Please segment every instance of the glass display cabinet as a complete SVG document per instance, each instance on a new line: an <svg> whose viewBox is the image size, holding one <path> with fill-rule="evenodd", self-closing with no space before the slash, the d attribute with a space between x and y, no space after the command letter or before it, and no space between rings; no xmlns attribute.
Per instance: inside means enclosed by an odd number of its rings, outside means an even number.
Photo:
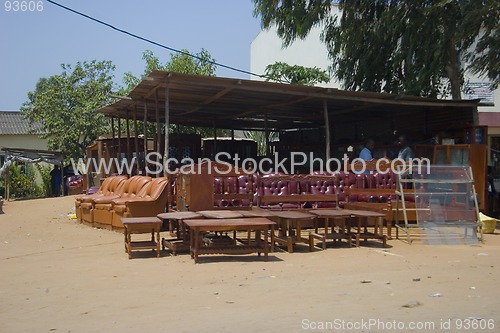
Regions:
<svg viewBox="0 0 500 333"><path fill-rule="evenodd" d="M396 221L397 238L400 230L407 234L407 241L411 244L410 229L417 227L420 231L419 235L422 240L430 244L444 244L473 243L483 239L482 226L479 217L479 209L477 195L475 190L473 174L470 166L458 165L447 166L441 165L425 165L420 167L414 166L407 167L399 172L396 194L396 204L397 210L402 209L402 215L397 212L396 217L403 216L405 221ZM416 223L408 223L409 214L416 217Z"/></svg>

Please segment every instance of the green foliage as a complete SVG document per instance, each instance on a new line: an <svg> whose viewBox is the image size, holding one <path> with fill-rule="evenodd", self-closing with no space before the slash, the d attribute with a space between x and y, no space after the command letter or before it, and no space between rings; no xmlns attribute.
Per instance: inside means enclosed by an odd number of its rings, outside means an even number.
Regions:
<svg viewBox="0 0 500 333"><path fill-rule="evenodd" d="M449 85L453 98L459 99L465 66L461 60L468 59L471 70L480 75L486 75L497 85L500 81L500 6L498 0L477 1L473 0L415 0L383 1L364 0L352 1L342 0L338 1L343 14L340 18L332 16L332 0L255 0L255 15L259 15L264 29L276 25L278 33L286 47L296 39L306 37L312 27L319 25L323 27L322 38L326 45L332 62L332 71L344 84L345 89L356 90L378 91L436 97L444 93ZM442 82L444 77L449 82Z"/></svg>
<svg viewBox="0 0 500 333"><path fill-rule="evenodd" d="M276 62L267 66L265 71L266 81L274 81L284 83L304 85L314 85L318 83L327 83L331 80L327 73L327 72L317 67L307 67L296 65L291 65L281 62Z"/></svg>
<svg viewBox="0 0 500 333"><path fill-rule="evenodd" d="M251 139L255 141L257 144L257 152L258 156L267 156L266 147L266 136L265 132L261 131L245 131L244 134L245 138ZM268 135L268 141L271 142L278 138L278 132L269 132Z"/></svg>
<svg viewBox="0 0 500 333"><path fill-rule="evenodd" d="M79 62L74 66L62 64L62 74L55 75L48 78L41 78L38 82L34 91L28 93L28 99L23 105L21 109L25 117L32 122L37 121L41 122L48 142L49 150L62 150L66 159L84 157L85 148L90 144L101 134L106 132L109 125L109 120L96 110L112 101L108 95L112 92L114 67L110 61L103 61L99 62L94 60L90 62Z"/></svg>
<svg viewBox="0 0 500 333"><path fill-rule="evenodd" d="M170 59L168 62L162 63L159 58L150 50L145 50L142 57L146 64L144 71L141 77L137 77L130 72L125 73L123 81L124 81L125 87L120 92L121 96L127 94L140 83L141 79L145 77L155 70L177 72L187 74L211 76L215 76L216 68L215 61L207 50L203 49L200 52L190 55L191 53L187 50L182 50L183 53L170 54Z"/></svg>
<svg viewBox="0 0 500 333"><path fill-rule="evenodd" d="M207 50L203 49L200 52L190 55L191 53L187 50L182 50L183 53L170 54L170 61L163 63L159 59L150 49L144 52L142 57L145 62L145 69L141 77L137 77L129 72L125 73L124 78L124 82L125 86L118 92L121 95L126 95L140 83L141 79L145 77L154 70L168 71L188 74L210 76L215 76L216 68L215 61ZM189 127L171 124L168 132L175 133L198 134L204 137L213 137L213 129L209 128ZM156 134L156 124L148 123L147 128L148 135L152 136ZM228 135L229 132L225 130L218 130L218 135ZM164 132L164 125L161 125L161 131ZM138 125L142 130L142 121ZM126 127L122 126L123 132Z"/></svg>
<svg viewBox="0 0 500 333"><path fill-rule="evenodd" d="M15 161L11 166L9 170L10 182L10 198L32 198L39 197L43 196L43 192L40 186L36 184L35 170L32 164L19 164Z"/></svg>
<svg viewBox="0 0 500 333"><path fill-rule="evenodd" d="M52 193L51 192L51 177L50 173L52 169L52 166L50 165L35 164L37 169L41 176L42 180L41 194L45 197L50 197Z"/></svg>

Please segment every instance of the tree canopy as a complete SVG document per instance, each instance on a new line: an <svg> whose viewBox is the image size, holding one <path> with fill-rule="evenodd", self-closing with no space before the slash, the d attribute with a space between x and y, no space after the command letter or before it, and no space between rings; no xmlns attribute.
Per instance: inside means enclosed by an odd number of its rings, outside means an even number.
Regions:
<svg viewBox="0 0 500 333"><path fill-rule="evenodd" d="M260 16L264 28L275 26L286 47L298 38L305 38L314 25L323 27L322 39L327 47L332 64L332 72L343 84L345 89L396 93L435 97L451 92L452 98L459 99L464 72L467 68L474 73L489 78L495 87L500 83L500 2L496 0L379 0L337 1L342 13L340 17L333 15L332 0L253 0L255 4L255 15Z"/></svg>
<svg viewBox="0 0 500 333"><path fill-rule="evenodd" d="M307 85L314 85L318 83L329 83L330 78L327 72L317 67L307 67L296 65L291 65L281 62L276 62L267 66L265 71L266 81L274 81L284 83Z"/></svg>
<svg viewBox="0 0 500 333"><path fill-rule="evenodd" d="M126 72L124 76L124 83L125 85L123 93L127 93L140 83L141 79L147 76L151 71L156 70L176 72L187 74L211 76L215 76L216 68L215 61L207 50L201 49L199 53L192 54L187 50L182 50L182 53L170 54L170 60L164 63L161 62L159 57L154 54L153 51L149 50L144 51L142 57L145 62L145 68L141 77L137 77L130 72Z"/></svg>
<svg viewBox="0 0 500 333"><path fill-rule="evenodd" d="M34 91L28 93L28 100L22 104L21 111L30 122L39 121L47 134L43 135L47 139L49 149L61 150L66 158L79 158L84 156L86 147L93 142L100 135L106 132L109 123L103 114L97 113L96 110L112 101L108 95L112 92L113 84L113 73L115 68L110 61L95 61L88 62L79 62L74 66L67 64L61 65L62 73L46 78L40 78Z"/></svg>
<svg viewBox="0 0 500 333"><path fill-rule="evenodd" d="M207 50L203 49L197 53L191 53L187 50L182 50L182 53L170 54L170 60L166 62L162 63L159 57L154 54L151 50L145 50L142 57L145 62L145 68L140 78L129 72L125 73L124 80L125 87L122 88L119 94L125 95L138 85L143 77L146 77L151 71L156 70L168 71L188 74L210 76L215 76L216 69L215 60ZM212 128L188 127L180 125L170 124L170 132L198 134L204 137L209 137L214 135ZM148 124L148 131L151 135L156 132L156 128L154 124ZM219 130L217 135L227 135L229 131L223 130Z"/></svg>

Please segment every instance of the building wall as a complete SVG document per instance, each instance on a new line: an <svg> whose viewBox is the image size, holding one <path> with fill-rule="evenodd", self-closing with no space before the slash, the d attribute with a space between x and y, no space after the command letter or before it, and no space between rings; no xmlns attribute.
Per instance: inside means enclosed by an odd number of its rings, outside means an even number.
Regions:
<svg viewBox="0 0 500 333"><path fill-rule="evenodd" d="M27 134L29 135L0 135L0 147L17 148L33 149L46 150L48 149L47 144L47 140L42 138L37 135L33 135Z"/></svg>
<svg viewBox="0 0 500 333"><path fill-rule="evenodd" d="M267 65L277 62L284 62L290 65L298 65L306 67L316 67L327 71L330 64L326 47L320 40L320 36L322 29L321 27L316 27L311 30L310 34L306 39L297 41L287 48L282 48L282 44L281 40L276 34L275 29L261 31L251 44L251 73L264 74ZM319 84L318 86L327 87L340 88L339 82L333 80L328 83ZM251 79L260 80L265 79L253 75Z"/></svg>

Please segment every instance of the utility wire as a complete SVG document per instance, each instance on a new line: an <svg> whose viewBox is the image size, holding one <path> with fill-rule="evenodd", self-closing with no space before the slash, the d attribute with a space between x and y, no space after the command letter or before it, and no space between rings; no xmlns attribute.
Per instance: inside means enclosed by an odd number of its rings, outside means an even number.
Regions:
<svg viewBox="0 0 500 333"><path fill-rule="evenodd" d="M102 25L106 26L114 30L132 37L146 42L168 50L174 52L188 56L197 59L201 61L207 61L207 60L193 54L164 45L146 38L127 31L116 27L110 24L100 20L78 11L63 5L51 0L45 0L48 2L59 7L76 14L98 23ZM263 78L267 77L264 75L258 74L219 63L215 61L209 61L208 62L214 65L231 70L245 74L247 74Z"/></svg>

